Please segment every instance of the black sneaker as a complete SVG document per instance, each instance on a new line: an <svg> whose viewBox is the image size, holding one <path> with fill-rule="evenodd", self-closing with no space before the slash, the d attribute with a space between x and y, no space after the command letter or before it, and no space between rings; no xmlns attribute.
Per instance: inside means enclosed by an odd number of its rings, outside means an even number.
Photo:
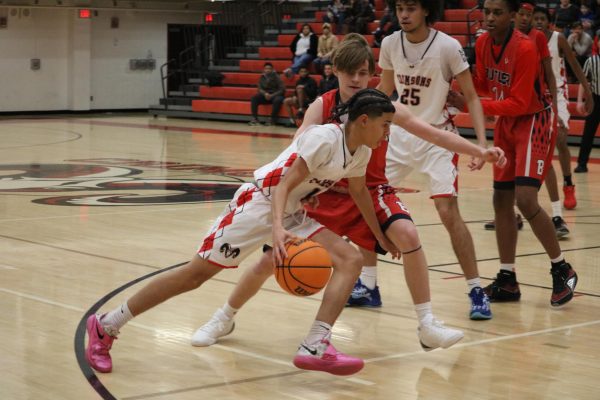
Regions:
<svg viewBox="0 0 600 400"><path fill-rule="evenodd" d="M485 223L484 224L484 229L487 230L495 230L495 220L492 220ZM523 226L523 222L522 218L520 214L516 214L516 222L518 230L522 230Z"/></svg>
<svg viewBox="0 0 600 400"><path fill-rule="evenodd" d="M553 222L557 238L562 238L568 236L570 232L565 222L560 216L557 216L552 218L552 222Z"/></svg>
<svg viewBox="0 0 600 400"><path fill-rule="evenodd" d="M551 305L557 307L565 304L572 299L578 281L578 277L573 268L567 262L557 267L552 266L551 272L553 283L553 289L551 299Z"/></svg>
<svg viewBox="0 0 600 400"><path fill-rule="evenodd" d="M516 273L511 271L501 270L497 273L496 279L489 285L482 289L492 302L502 302L519 301L521 294L519 289L519 285L516 279Z"/></svg>
<svg viewBox="0 0 600 400"><path fill-rule="evenodd" d="M583 165L578 165L574 170L575 173L587 173L588 171L588 170L587 166Z"/></svg>

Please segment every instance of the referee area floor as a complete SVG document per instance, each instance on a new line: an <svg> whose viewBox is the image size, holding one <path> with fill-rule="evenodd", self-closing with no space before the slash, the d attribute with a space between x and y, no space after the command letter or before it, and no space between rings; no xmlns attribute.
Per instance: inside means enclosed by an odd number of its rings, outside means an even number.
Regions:
<svg viewBox="0 0 600 400"><path fill-rule="evenodd" d="M412 214L427 256L434 314L448 325L465 331L465 339L447 350L423 351L416 336L417 321L404 279L402 261L380 256L379 281L384 306L376 309L345 309L334 327L332 343L341 351L365 359L365 368L355 376L341 377L296 369L291 362L319 307L321 294L304 298L287 295L272 278L237 315L235 331L209 348L191 347L190 336L225 302L245 268L259 258L256 252L236 270L225 270L197 290L178 296L143 314L124 327L111 352L115 366L110 374L95 373L84 358L86 316L99 309L108 310L122 303L152 278L188 261L209 227L240 183L251 179L252 171L270 161L289 145L293 130L279 127L250 127L245 124L132 116L0 119L0 332L0 399L258 399L262 400L421 399L598 399L600 360L600 149L593 149L588 174L573 174L578 204L576 210L562 210L571 234L559 242L567 258L579 275L576 298L559 310L550 306L551 280L549 260L527 223L519 235L516 266L522 294L520 303L492 303L493 320L469 321L467 288L447 234L429 197L426 178L414 173L407 178L399 195ZM476 173L467 170L468 157L461 157L459 187L461 212L473 236L482 281L485 286L494 278L499 266L495 234L482 228L485 221L493 218L491 165ZM552 212L545 187L540 190L540 202L548 213ZM576 157L579 149L571 146L571 156ZM561 178L558 160L553 163Z"/></svg>

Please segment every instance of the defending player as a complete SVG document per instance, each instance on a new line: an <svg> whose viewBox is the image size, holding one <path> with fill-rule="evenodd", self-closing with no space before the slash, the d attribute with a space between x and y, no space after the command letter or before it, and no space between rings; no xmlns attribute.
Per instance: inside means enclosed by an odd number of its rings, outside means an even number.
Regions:
<svg viewBox="0 0 600 400"><path fill-rule="evenodd" d="M513 205L515 202L550 258L553 283L551 302L552 306L559 306L571 300L577 283L577 274L565 260L555 235L552 221L538 203L538 192L552 156L553 130L553 120L551 106L547 101L546 92L539 56L535 44L524 34L512 28L512 21L519 6L518 0L486 0L484 4L484 17L488 31L479 37L476 43L476 87L481 96L492 96L481 101L485 115L499 115L494 132L494 143L506 150L508 165L505 169L494 168L494 202L497 241L500 258L500 270L494 282L484 289L494 301L516 301L520 299L520 292L514 271L517 236L517 230ZM454 106L461 107L460 102L454 102Z"/></svg>
<svg viewBox="0 0 600 400"><path fill-rule="evenodd" d="M438 2L427 0L390 0L390 7L395 7L402 30L385 38L382 43L379 63L383 71L378 89L390 95L396 89L400 101L415 115L436 127L458 134L446 109L446 100L452 79L456 78L467 100L470 114L479 145L485 149L486 145L484 118L478 96L474 89L468 63L461 46L455 39L429 26L437 20ZM482 290L472 237L458 209L458 154L438 146L433 146L427 141L408 133L398 126L392 126L388 150L386 175L392 186L398 187L402 179L414 170L428 175L431 195L441 220L450 236L453 248L465 276L471 301L470 318L475 320L488 319L492 317L488 298ZM481 169L483 163L471 160L470 169Z"/></svg>

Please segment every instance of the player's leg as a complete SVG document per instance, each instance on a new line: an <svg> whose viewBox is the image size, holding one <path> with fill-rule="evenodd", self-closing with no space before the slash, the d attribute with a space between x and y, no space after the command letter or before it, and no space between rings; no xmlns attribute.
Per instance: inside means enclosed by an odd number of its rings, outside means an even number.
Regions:
<svg viewBox="0 0 600 400"><path fill-rule="evenodd" d="M288 114L289 123L293 125L295 125L295 123L293 111L293 107L297 107L297 98L296 96L292 96L287 98L286 98L283 103Z"/></svg>
<svg viewBox="0 0 600 400"><path fill-rule="evenodd" d="M529 223L534 233L546 251L551 261L551 273L553 277L553 292L551 298L551 305L556 306L564 304L572 299L577 279L576 273L565 260L554 232L553 224L549 216L540 206L538 200L538 191L545 173L545 169L549 159L548 154L553 150L551 137L552 131L549 124L550 110L547 109L538 113L533 116L533 123L529 122L529 128L515 126L519 140L517 147L515 193L517 205ZM537 147L531 144L538 143ZM527 136L522 133L529 133Z"/></svg>
<svg viewBox="0 0 600 400"><path fill-rule="evenodd" d="M378 307L382 306L381 296L377 282L377 255L375 252L358 247L363 259L363 264L359 278L356 282L349 298L345 306L366 307Z"/></svg>
<svg viewBox="0 0 600 400"><path fill-rule="evenodd" d="M263 236L269 237L270 227L255 223L255 217L259 212L270 213L270 205L264 204L263 195L255 196L257 189L251 184L244 184L237 191L232 201L214 223L198 251L191 261L184 266L159 275L122 305L105 314L89 316L87 323L89 339L86 356L91 366L101 372L111 372L112 362L109 352L113 341L123 326L134 317L179 294L195 289L218 272L224 267L234 267L256 248ZM242 195L246 202L238 201ZM231 223L220 225L227 220ZM244 211L240 211L241 206Z"/></svg>
<svg viewBox="0 0 600 400"><path fill-rule="evenodd" d="M559 88L557 96L558 116L558 134L556 142L556 147L558 151L558 156L563 176L564 207L567 209L574 209L577 204L575 193L575 187L572 181L571 166L571 156L567 141L569 128L569 122L570 114L568 110L568 94L565 88Z"/></svg>
<svg viewBox="0 0 600 400"><path fill-rule="evenodd" d="M559 196L556 173L552 164L550 164L546 177L544 181L551 201L552 213L552 221L557 238L561 238L566 236L570 233L567 226L562 217L562 207Z"/></svg>
<svg viewBox="0 0 600 400"><path fill-rule="evenodd" d="M415 161L415 169L429 176L430 192L441 221L449 234L453 249L465 276L469 296L471 303L470 318L474 320L484 320L492 318L488 296L483 291L477 265L473 239L460 213L458 205L458 155L438 146L425 150ZM447 124L446 130L457 132L452 124Z"/></svg>
<svg viewBox="0 0 600 400"><path fill-rule="evenodd" d="M331 331L334 324L343 309L347 299L359 274L362 263L362 258L359 252L339 236L328 230L324 229L313 235L312 239L319 243L329 252L334 266L332 275L324 293L320 308L308 334L302 342L294 359L294 365L302 369L323 371L338 375L349 375L357 372L364 367L364 362L360 359L348 356L336 350L331 344Z"/></svg>
<svg viewBox="0 0 600 400"><path fill-rule="evenodd" d="M395 219L386 231L386 235L401 252L404 266L404 276L411 295L419 323L417 332L422 347L427 351L440 347L447 348L462 339L464 335L462 331L446 327L441 321L435 319L432 310L427 262L416 228L412 220L408 217Z"/></svg>
<svg viewBox="0 0 600 400"><path fill-rule="evenodd" d="M246 269L227 300L223 306L217 309L209 321L196 330L192 337L191 341L192 345L201 347L208 346L215 344L220 337L226 336L233 332L235 326L234 317L247 301L256 295L265 282L273 273L273 268L271 250L263 251L261 258L251 267Z"/></svg>
<svg viewBox="0 0 600 400"><path fill-rule="evenodd" d="M514 184L515 174L515 145L512 133L514 129L514 119L500 117L496 123L494 134L494 145L500 147L504 150L507 161L505 168L494 167L494 186L493 197L494 217L496 228L496 239L500 261L500 269L492 283L483 289L492 302L518 301L521 295L515 272L515 258L518 228L515 222L515 212L514 208L515 202Z"/></svg>

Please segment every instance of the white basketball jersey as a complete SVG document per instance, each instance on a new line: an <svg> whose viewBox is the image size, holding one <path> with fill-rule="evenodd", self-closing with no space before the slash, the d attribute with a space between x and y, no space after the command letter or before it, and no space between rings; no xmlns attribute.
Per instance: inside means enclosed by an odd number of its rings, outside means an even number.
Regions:
<svg viewBox="0 0 600 400"><path fill-rule="evenodd" d="M558 38L561 33L554 31L548 41L548 46L551 57L551 63L553 72L556 79L556 84L557 88L562 88L566 86L566 71L565 67L564 58L560 56L560 53L558 45Z"/></svg>
<svg viewBox="0 0 600 400"><path fill-rule="evenodd" d="M446 100L453 77L469 68L468 62L461 46L457 40L437 30L430 29L429 36L426 40L420 43L412 43L407 40L405 32L399 31L386 37L382 43L379 64L382 69L394 71L396 89L399 97L399 101L409 107L411 112L425 121L433 125L444 124L448 119L448 114L446 108Z"/></svg>

